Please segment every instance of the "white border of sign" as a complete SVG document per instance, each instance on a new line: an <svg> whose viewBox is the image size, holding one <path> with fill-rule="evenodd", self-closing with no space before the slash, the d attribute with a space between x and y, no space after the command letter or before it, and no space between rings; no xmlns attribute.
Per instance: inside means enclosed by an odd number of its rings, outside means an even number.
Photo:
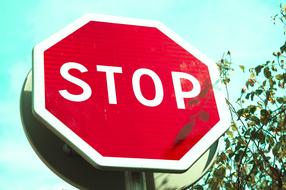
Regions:
<svg viewBox="0 0 286 190"><path fill-rule="evenodd" d="M89 14L82 17L34 47L33 56L33 109L34 115L41 120L53 131L80 153L88 161L93 165L100 168L104 167L117 168L124 168L149 169L161 171L174 171L181 172L187 170L229 127L229 115L224 96L219 86L219 74L215 64L209 59L193 47L180 38L177 34L172 31L161 22L155 21L128 18L93 14ZM45 109L44 64L44 51L89 22L90 21L96 21L112 23L126 24L140 26L154 27L162 32L205 64L207 65L210 73L214 92L220 118L220 121L178 161L172 160L149 159L129 158L124 158L104 157L90 146L63 123L47 110Z"/></svg>

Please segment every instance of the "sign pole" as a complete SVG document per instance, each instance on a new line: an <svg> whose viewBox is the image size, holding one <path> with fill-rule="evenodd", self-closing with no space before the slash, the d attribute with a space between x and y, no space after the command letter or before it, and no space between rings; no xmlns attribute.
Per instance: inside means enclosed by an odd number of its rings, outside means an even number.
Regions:
<svg viewBox="0 0 286 190"><path fill-rule="evenodd" d="M146 172L130 171L126 171L125 174L125 178L126 190L155 190L155 187L154 176L152 172Z"/></svg>
<svg viewBox="0 0 286 190"><path fill-rule="evenodd" d="M126 186L126 190L148 190L146 186L145 172L130 171L126 171L125 174Z"/></svg>

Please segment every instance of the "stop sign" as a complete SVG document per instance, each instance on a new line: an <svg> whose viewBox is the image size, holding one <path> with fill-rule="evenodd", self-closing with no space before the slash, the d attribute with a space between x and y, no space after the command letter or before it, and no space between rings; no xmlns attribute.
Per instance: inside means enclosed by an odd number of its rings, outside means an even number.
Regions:
<svg viewBox="0 0 286 190"><path fill-rule="evenodd" d="M215 64L210 61L198 51L186 43L172 31L159 22L107 16L86 15L34 47L33 80L33 107L35 115L45 123L48 127L72 146L85 158L95 166L105 168L109 167L132 168L177 171L183 171L189 168L225 131L228 127L226 109L224 97L219 91L218 74Z"/></svg>

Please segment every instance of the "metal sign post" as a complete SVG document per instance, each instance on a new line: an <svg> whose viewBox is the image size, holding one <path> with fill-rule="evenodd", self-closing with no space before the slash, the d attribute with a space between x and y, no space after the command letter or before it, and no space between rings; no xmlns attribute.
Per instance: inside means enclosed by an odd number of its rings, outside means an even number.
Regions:
<svg viewBox="0 0 286 190"><path fill-rule="evenodd" d="M147 190L146 183L145 174L142 172L130 171L126 171L125 174L126 186L126 190Z"/></svg>

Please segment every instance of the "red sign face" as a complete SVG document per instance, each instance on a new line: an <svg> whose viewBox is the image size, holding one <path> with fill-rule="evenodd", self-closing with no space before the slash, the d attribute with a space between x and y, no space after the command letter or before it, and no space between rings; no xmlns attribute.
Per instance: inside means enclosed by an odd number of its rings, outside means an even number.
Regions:
<svg viewBox="0 0 286 190"><path fill-rule="evenodd" d="M50 128L82 154L89 161L96 166L101 167L141 168L150 169L183 171L190 167L209 147L216 140L224 133L228 125L225 118L227 114L221 113L225 110L225 103L223 97L219 92L216 66L196 50L184 42L164 25L159 22L93 15L82 18L35 47L33 72L34 80L34 110L36 115L47 123Z"/></svg>

